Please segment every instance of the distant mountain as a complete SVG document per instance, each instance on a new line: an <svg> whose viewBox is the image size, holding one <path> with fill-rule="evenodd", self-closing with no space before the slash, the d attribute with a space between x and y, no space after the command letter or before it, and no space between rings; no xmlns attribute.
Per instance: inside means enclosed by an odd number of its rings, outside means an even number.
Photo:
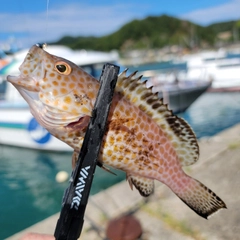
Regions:
<svg viewBox="0 0 240 240"><path fill-rule="evenodd" d="M74 49L87 49L107 51L114 49L121 50L138 49L161 48L165 46L179 45L180 46L192 48L194 47L213 46L220 41L232 41L234 30L238 37L240 26L239 22L233 21L213 24L206 27L201 26L188 21L165 15L160 16L150 16L142 20L134 20L124 25L117 31L108 35L100 37L81 37L83 36L76 37L66 36L52 44L59 44L68 46ZM228 34L222 35L218 35L223 32L228 32Z"/></svg>

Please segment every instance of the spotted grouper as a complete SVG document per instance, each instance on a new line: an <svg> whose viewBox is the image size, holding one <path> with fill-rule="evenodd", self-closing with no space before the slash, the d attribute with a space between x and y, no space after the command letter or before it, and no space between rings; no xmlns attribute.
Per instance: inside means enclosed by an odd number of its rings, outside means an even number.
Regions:
<svg viewBox="0 0 240 240"><path fill-rule="evenodd" d="M99 156L99 161L103 166L107 165L125 172L131 188L136 187L142 196L149 196L154 191L154 180L158 180L166 185L185 203L198 214L205 218L222 208L226 208L225 203L213 192L200 182L189 176L181 168L195 163L199 157L199 148L195 134L189 125L182 119L174 115L157 95L152 93L151 89L146 86L135 73L128 75L125 70L119 75L107 122L107 126ZM73 165L75 164L82 144L99 88L99 81L68 60L52 55L45 51L42 45L37 44L30 49L21 66L19 76L8 76L7 80L13 84L27 102L33 115L41 125L57 138L63 141L74 149L73 158Z"/></svg>

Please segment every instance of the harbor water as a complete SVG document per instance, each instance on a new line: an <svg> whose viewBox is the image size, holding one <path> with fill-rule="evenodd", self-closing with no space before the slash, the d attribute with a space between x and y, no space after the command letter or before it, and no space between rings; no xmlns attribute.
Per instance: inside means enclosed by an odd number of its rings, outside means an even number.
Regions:
<svg viewBox="0 0 240 240"><path fill-rule="evenodd" d="M4 146L0 146L0 224L1 228L0 235L1 240L43 219L61 210L61 201L64 191L69 183L56 183L55 178L56 174L62 170L67 171L70 175L71 171L71 154L67 153L58 153L38 151ZM240 122L240 93L205 93L184 113L178 115L184 118L192 127L198 138L209 137ZM91 194L96 193L126 178L125 174L116 170L117 176L112 175L98 168L96 172L91 191Z"/></svg>

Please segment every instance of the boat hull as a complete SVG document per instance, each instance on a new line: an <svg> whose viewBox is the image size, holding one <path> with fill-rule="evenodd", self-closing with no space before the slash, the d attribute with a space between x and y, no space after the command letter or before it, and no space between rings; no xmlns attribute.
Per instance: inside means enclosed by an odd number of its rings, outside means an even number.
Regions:
<svg viewBox="0 0 240 240"><path fill-rule="evenodd" d="M179 113L186 111L191 105L192 103L196 101L198 97L202 95L211 85L209 82L208 84L204 84L201 86L186 88L177 87L177 88L167 92L159 92L159 97L164 99L164 102L168 104L170 109L176 114Z"/></svg>
<svg viewBox="0 0 240 240"><path fill-rule="evenodd" d="M38 124L36 120L31 114L28 108L0 108L0 144L33 149L52 151L74 151L68 145L51 135L47 130L43 128Z"/></svg>

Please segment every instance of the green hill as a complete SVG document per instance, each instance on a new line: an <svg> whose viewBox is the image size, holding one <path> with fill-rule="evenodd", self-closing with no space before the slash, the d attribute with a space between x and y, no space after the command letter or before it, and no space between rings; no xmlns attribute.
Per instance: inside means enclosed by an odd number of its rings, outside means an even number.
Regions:
<svg viewBox="0 0 240 240"><path fill-rule="evenodd" d="M201 26L188 21L165 15L161 16L150 16L142 20L134 20L124 25L117 31L108 35L100 37L81 37L83 36L77 37L66 36L52 44L59 44L66 45L74 49L89 49L107 51L114 49L118 50L160 48L167 46L177 45L189 48L207 46L213 46L220 41L231 41L233 29L237 30L238 34L240 25L235 21L213 24L206 27ZM225 35L225 39L219 39L218 35L222 32L227 32L230 34Z"/></svg>

